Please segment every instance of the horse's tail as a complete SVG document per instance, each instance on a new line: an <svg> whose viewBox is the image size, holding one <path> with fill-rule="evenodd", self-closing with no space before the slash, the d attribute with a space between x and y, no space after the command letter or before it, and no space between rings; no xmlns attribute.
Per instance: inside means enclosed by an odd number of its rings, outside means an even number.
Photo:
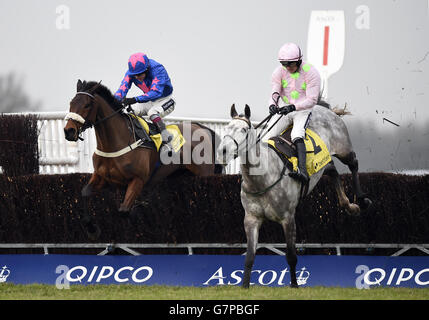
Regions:
<svg viewBox="0 0 429 320"><path fill-rule="evenodd" d="M215 165L214 170L214 174L224 174L225 172L225 165L223 164L217 163L216 158L216 152L218 145L221 141L219 135L213 130L206 126L201 124L202 123L194 123L196 124L202 128L205 129L210 132L212 140L212 146L213 162Z"/></svg>
<svg viewBox="0 0 429 320"><path fill-rule="evenodd" d="M332 108L332 106L326 101L322 98L323 90L319 94L317 105L319 105L325 107L329 109L339 116L350 115L351 115L351 112L347 111L346 112L347 105L345 102L344 108L336 107Z"/></svg>

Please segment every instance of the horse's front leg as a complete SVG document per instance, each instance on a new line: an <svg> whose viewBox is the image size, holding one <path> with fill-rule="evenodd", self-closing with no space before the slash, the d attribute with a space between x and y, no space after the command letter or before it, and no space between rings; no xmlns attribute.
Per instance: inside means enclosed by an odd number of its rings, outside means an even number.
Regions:
<svg viewBox="0 0 429 320"><path fill-rule="evenodd" d="M136 177L128 184L124 200L121 204L118 212L129 213L135 201L140 194L142 190L145 183L141 178L137 177Z"/></svg>
<svg viewBox="0 0 429 320"><path fill-rule="evenodd" d="M295 242L296 238L296 227L294 215L293 213L289 213L283 221L282 219L281 225L282 225L286 241L287 248L286 255L286 259L288 264L290 268L291 282L291 287L298 288L297 280L296 275L296 269L297 261L296 246Z"/></svg>
<svg viewBox="0 0 429 320"><path fill-rule="evenodd" d="M246 234L247 240L247 250L246 254L243 281L242 288L249 288L251 273L254 262L258 241L259 231L262 223L262 219L258 218L247 212L246 212L244 220L244 226Z"/></svg>
<svg viewBox="0 0 429 320"><path fill-rule="evenodd" d="M95 191L102 189L105 184L105 180L97 174L93 173L88 184L83 188L81 192L83 203L83 213L81 217L82 221L84 225L89 238L92 240L96 240L99 236L101 232L99 228L93 221L90 215L89 210L89 198L93 195Z"/></svg>

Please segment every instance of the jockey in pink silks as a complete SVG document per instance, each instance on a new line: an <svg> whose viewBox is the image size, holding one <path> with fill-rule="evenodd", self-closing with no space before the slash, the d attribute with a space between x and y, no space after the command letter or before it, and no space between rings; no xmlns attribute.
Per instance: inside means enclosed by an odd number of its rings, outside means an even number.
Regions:
<svg viewBox="0 0 429 320"><path fill-rule="evenodd" d="M133 53L128 60L128 69L126 72L119 88L115 94L115 98L126 105L130 105L137 104L134 108L137 114L141 116L147 115L161 134L163 144L167 144L171 141L173 137L166 128L162 118L171 113L175 107L175 102L172 97L173 87L169 76L164 66L156 61L148 58L146 54L142 53ZM126 98L128 92L133 83L144 92L141 96Z"/></svg>
<svg viewBox="0 0 429 320"><path fill-rule="evenodd" d="M272 136L280 135L287 127L293 123L293 128L291 134L291 138L297 149L298 159L298 167L297 171L289 173L291 177L303 183L307 183L309 179L306 167L306 152L304 140L305 136L305 130L310 119L312 108L317 104L319 96L321 84L320 74L315 67L302 61L302 52L298 45L291 43L287 43L281 47L278 55L278 59L281 65L276 68L272 75L272 93L269 110L272 115L277 113L285 115L279 121L273 131ZM277 107L273 99L275 93L280 93L280 100Z"/></svg>

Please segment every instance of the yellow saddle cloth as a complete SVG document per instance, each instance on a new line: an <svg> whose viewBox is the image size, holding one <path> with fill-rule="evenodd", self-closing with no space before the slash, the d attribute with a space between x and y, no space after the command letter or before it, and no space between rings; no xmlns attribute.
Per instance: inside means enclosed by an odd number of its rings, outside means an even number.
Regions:
<svg viewBox="0 0 429 320"><path fill-rule="evenodd" d="M184 144L186 142L178 126L176 125L166 125L166 129L173 135L173 139L170 143L171 146L175 152L178 152ZM154 143L158 152L162 142L162 138L160 133L152 135L150 135L150 132L148 123L142 118L138 116L132 114L130 115L139 120L139 122L146 132L150 137Z"/></svg>
<svg viewBox="0 0 429 320"><path fill-rule="evenodd" d="M307 171L310 176L319 171L331 161L331 157L328 149L324 141L320 138L318 134L311 130L307 128L306 131L306 135L304 140L306 148L306 163ZM282 146L279 146L280 140L274 138L270 138L267 142L270 146L278 152L282 154L292 165L295 172L297 170L298 162L296 151L286 144L282 144ZM287 140L291 143L290 140L290 132L292 128L291 126L281 133L281 137ZM285 146L287 150L289 147L289 152L285 152Z"/></svg>

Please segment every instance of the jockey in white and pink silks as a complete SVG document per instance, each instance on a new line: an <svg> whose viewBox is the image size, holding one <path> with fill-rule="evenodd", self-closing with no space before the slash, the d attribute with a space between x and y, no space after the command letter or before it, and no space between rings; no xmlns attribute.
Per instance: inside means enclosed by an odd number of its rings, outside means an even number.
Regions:
<svg viewBox="0 0 429 320"><path fill-rule="evenodd" d="M304 140L305 136L305 130L311 115L312 108L317 104L319 96L321 83L320 75L314 66L302 61L302 53L300 47L293 43L287 43L281 47L278 55L278 59L281 65L276 68L272 75L272 95L270 99L269 106L270 114L274 114L279 113L284 115L273 130L272 136L280 135L289 125L293 123L293 128L291 134L291 138L297 149L298 159L298 171L288 174L293 178L306 184L309 179L306 167L306 152ZM273 100L273 93L280 93L279 106L276 106Z"/></svg>

